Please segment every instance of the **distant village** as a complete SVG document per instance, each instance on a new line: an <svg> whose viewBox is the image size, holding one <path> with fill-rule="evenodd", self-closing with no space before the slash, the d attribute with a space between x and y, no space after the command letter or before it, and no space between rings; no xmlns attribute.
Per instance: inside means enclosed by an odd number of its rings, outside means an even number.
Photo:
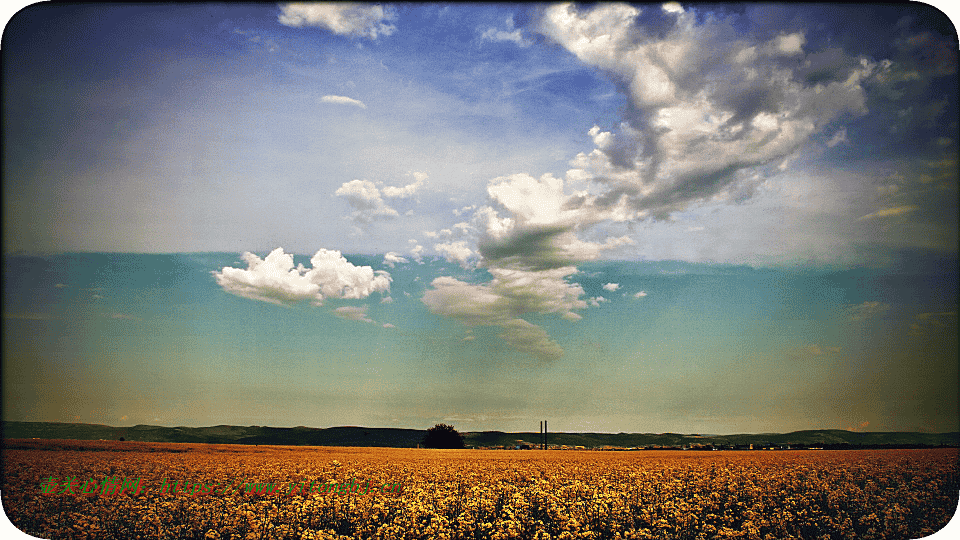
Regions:
<svg viewBox="0 0 960 540"><path fill-rule="evenodd" d="M849 444L817 446L780 444L745 444L741 445L705 444L695 444L676 446L658 445L654 444L642 446L630 447L607 445L592 447L557 444L548 444L544 445L531 443L527 441L518 440L515 445L485 446L475 446L467 448L486 450L533 450L537 449L556 450L580 450L623 451L658 450L692 450L696 451L735 450L823 450L827 447L857 447Z"/></svg>

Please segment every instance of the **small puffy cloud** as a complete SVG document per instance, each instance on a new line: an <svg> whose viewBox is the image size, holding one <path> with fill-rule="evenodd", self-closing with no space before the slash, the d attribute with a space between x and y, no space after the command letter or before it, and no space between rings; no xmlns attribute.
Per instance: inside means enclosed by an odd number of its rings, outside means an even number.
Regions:
<svg viewBox="0 0 960 540"><path fill-rule="evenodd" d="M391 198L400 198L409 197L415 194L425 183L428 177L425 173L417 172L409 173L414 177L415 181L412 183L402 187L385 186L382 191L384 196Z"/></svg>
<svg viewBox="0 0 960 540"><path fill-rule="evenodd" d="M374 182L367 180L355 179L345 183L338 188L334 195L346 198L354 211L350 218L356 222L367 223L377 219L389 219L401 215L384 201L384 197L391 198L406 198L415 194L425 183L427 175L423 173L415 172L410 174L416 178L414 182L402 187L384 186L382 182ZM404 215L412 215L410 210Z"/></svg>
<svg viewBox="0 0 960 540"><path fill-rule="evenodd" d="M348 320L360 322L373 323L374 321L367 316L365 306L360 307L356 306L344 306L335 309L333 313L338 317Z"/></svg>
<svg viewBox="0 0 960 540"><path fill-rule="evenodd" d="M475 210L478 207L475 205L470 205L464 207L460 209L456 209L452 210L453 214L458 217L467 212Z"/></svg>
<svg viewBox="0 0 960 540"><path fill-rule="evenodd" d="M633 297L637 299L647 296L647 293L644 291L640 291L633 295Z"/></svg>
<svg viewBox="0 0 960 540"><path fill-rule="evenodd" d="M514 28L514 22L512 17L506 19L506 30L491 27L487 28L481 36L481 40L496 42L503 42L505 41L512 42L521 47L527 47L531 45L532 41L524 38L521 30Z"/></svg>
<svg viewBox="0 0 960 540"><path fill-rule="evenodd" d="M879 218L890 217L901 215L917 210L919 208L914 205L905 205L896 207L882 209L860 217L858 220L867 220Z"/></svg>
<svg viewBox="0 0 960 540"><path fill-rule="evenodd" d="M227 292L243 297L281 305L288 305L304 300L310 300L315 305L321 305L326 298L363 299L375 292L389 292L391 280L389 272L375 271L369 266L355 266L344 258L339 251L319 249L310 260L312 268L306 268L302 264L294 265L293 255L284 253L283 248L277 248L263 259L252 253L246 251L241 258L248 264L246 269L227 267L212 273L219 285Z"/></svg>
<svg viewBox="0 0 960 540"><path fill-rule="evenodd" d="M422 262L422 255L425 248L413 239L412 238L409 242L414 245L410 250L410 254L413 259L418 262Z"/></svg>
<svg viewBox="0 0 960 540"><path fill-rule="evenodd" d="M620 285L616 283L607 283L603 285L603 289L604 289L611 292L618 290L620 287Z"/></svg>
<svg viewBox="0 0 960 540"><path fill-rule="evenodd" d="M375 39L379 36L389 36L397 29L386 21L394 20L395 14L379 5L352 3L317 3L289 3L280 6L281 12L277 20L284 25L294 27L321 27L340 35Z"/></svg>
<svg viewBox="0 0 960 540"><path fill-rule="evenodd" d="M327 103L342 104L356 106L363 109L367 108L365 104L358 100L351 98L343 96L331 95L325 95L319 100L323 103Z"/></svg>
<svg viewBox="0 0 960 540"><path fill-rule="evenodd" d="M389 252L384 255L384 264L385 264L392 268L399 263L409 263L408 259L405 258L394 252Z"/></svg>
<svg viewBox="0 0 960 540"><path fill-rule="evenodd" d="M450 242L437 244L433 247L437 252L445 257L448 262L456 262L462 265L466 265L468 260L474 256L474 252L468 247L465 241Z"/></svg>
<svg viewBox="0 0 960 540"><path fill-rule="evenodd" d="M594 307L599 307L601 303L605 302L609 302L609 300L601 296L597 296L599 297L594 297L589 299L589 304Z"/></svg>
<svg viewBox="0 0 960 540"><path fill-rule="evenodd" d="M381 326L384 328L394 328L396 327L392 324L388 323L385 323Z"/></svg>
<svg viewBox="0 0 960 540"><path fill-rule="evenodd" d="M891 309L891 305L881 302L876 301L872 302L865 302L861 304L848 306L848 312L850 320L857 321L862 321L882 316Z"/></svg>
<svg viewBox="0 0 960 540"><path fill-rule="evenodd" d="M684 11L681 5L677 2L667 2L661 5L662 11L669 13L683 13Z"/></svg>
<svg viewBox="0 0 960 540"><path fill-rule="evenodd" d="M398 212L385 203L377 186L373 181L356 179L345 183L335 192L336 196L345 197L354 210L350 217L357 222L368 223L376 219L390 218L399 216Z"/></svg>
<svg viewBox="0 0 960 540"><path fill-rule="evenodd" d="M778 36L770 44L771 48L775 54L787 56L795 56L804 53L802 48L806 41L802 32Z"/></svg>

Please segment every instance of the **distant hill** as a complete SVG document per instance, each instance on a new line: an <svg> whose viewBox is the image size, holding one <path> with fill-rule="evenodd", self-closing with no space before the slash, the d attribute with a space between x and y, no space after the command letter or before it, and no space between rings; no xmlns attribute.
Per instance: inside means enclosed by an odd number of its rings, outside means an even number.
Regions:
<svg viewBox="0 0 960 540"><path fill-rule="evenodd" d="M23 439L124 440L131 441L227 444L380 447L414 448L423 440L427 430L354 427L311 428L301 426L290 428L255 426L170 427L139 425L128 427L116 427L94 424L43 422L2 422L2 433L4 439ZM960 433L868 432L854 432L842 430L805 430L782 434L703 435L666 433L550 433L547 438L550 445L592 448L614 447L619 448L734 448L793 447L815 447L829 449L852 448L902 448L948 446L960 447ZM485 431L463 433L467 447L514 447L521 441L537 445L540 435L536 432L516 432Z"/></svg>

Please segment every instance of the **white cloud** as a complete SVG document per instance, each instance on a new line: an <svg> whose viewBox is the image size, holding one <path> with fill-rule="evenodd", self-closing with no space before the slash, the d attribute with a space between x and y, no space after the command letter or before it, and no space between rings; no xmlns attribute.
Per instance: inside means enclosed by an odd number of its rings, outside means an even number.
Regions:
<svg viewBox="0 0 960 540"><path fill-rule="evenodd" d="M605 302L609 302L609 300L601 296L597 296L599 297L594 297L589 299L589 304L594 307L599 307L601 303Z"/></svg>
<svg viewBox="0 0 960 540"><path fill-rule="evenodd" d="M391 218L399 216L398 212L384 202L379 189L373 181L356 179L345 183L335 192L336 196L345 197L354 210L350 217L357 222L368 223L375 219Z"/></svg>
<svg viewBox="0 0 960 540"><path fill-rule="evenodd" d="M546 8L539 30L577 56L584 63L604 70L625 88L632 103L618 128L604 131L598 125L589 131L596 149L576 155L566 176L570 180L596 182L603 191L597 196L571 200L596 212L616 208L625 219L652 217L662 219L699 201L746 199L763 180L750 173L758 167L790 157L814 135L838 119L867 113L864 84L876 67L870 60L842 57L832 80L810 83L805 71L825 61L804 52L805 38L802 33L780 35L764 40L742 35L725 19L708 18L698 21L696 13L673 9L675 16L671 26L649 34L635 24L640 9L622 4L602 4L583 11L567 3ZM574 203L563 206L568 213L578 209ZM784 61L784 57L797 57L798 61Z"/></svg>
<svg viewBox="0 0 960 540"><path fill-rule="evenodd" d="M321 305L326 298L363 299L375 292L389 292L391 280L390 273L383 271L374 272L370 266L355 266L345 259L338 250L319 249L311 259L312 268L307 268L300 264L294 266L292 254L285 254L282 248L277 248L263 259L247 251L241 257L247 263L248 269L225 267L219 272L212 272L218 284L231 294L281 305L288 305L303 300L311 300L314 305Z"/></svg>
<svg viewBox="0 0 960 540"><path fill-rule="evenodd" d="M641 291L633 295L633 297L638 299L647 296L647 294L645 291Z"/></svg>
<svg viewBox="0 0 960 540"><path fill-rule="evenodd" d="M673 13L683 13L684 11L681 5L677 2L667 2L662 4L661 8L664 12Z"/></svg>
<svg viewBox="0 0 960 540"><path fill-rule="evenodd" d="M280 5L281 13L278 18L279 22L287 26L298 27L312 26L325 28L339 35L376 39L380 35L389 36L396 30L395 26L385 23L395 18L393 13L379 5L348 3L291 3Z"/></svg>
<svg viewBox="0 0 960 540"><path fill-rule="evenodd" d="M498 336L518 350L531 355L545 362L555 361L562 357L564 353L563 349L556 342L551 339L545 330L522 319L518 318L507 321L502 325L503 331Z"/></svg>
<svg viewBox="0 0 960 540"><path fill-rule="evenodd" d="M408 263L409 261L405 258L394 252L389 252L384 255L384 264L385 264L392 268L399 263Z"/></svg>
<svg viewBox="0 0 960 540"><path fill-rule="evenodd" d="M603 285L603 289L607 290L612 292L618 290L620 287L620 285L616 283L607 283Z"/></svg>
<svg viewBox="0 0 960 540"><path fill-rule="evenodd" d="M507 41L512 42L521 47L527 47L531 45L532 41L524 38L521 30L513 28L515 24L512 16L507 18L505 22L506 26L505 30L498 29L493 27L488 27L481 36L481 40L496 42Z"/></svg>
<svg viewBox="0 0 960 540"><path fill-rule="evenodd" d="M367 316L365 306L360 307L356 306L344 306L335 309L333 312L336 316L347 320L351 320L359 322L373 323L374 321Z"/></svg>
<svg viewBox="0 0 960 540"><path fill-rule="evenodd" d="M390 198L400 198L409 197L415 194L424 184L428 177L425 173L417 172L409 173L414 177L415 181L412 183L402 187L385 186L383 189L383 195Z"/></svg>
<svg viewBox="0 0 960 540"><path fill-rule="evenodd" d="M358 100L351 98L343 96L331 95L325 95L319 100L323 103L343 104L356 106L363 109L367 108L365 104Z"/></svg>
<svg viewBox="0 0 960 540"><path fill-rule="evenodd" d="M562 348L548 336L542 328L522 319L521 315L532 312L544 314L555 313L568 320L577 320L582 318L572 310L585 308L588 304L579 298L584 292L579 285L569 283L563 278L577 271L572 267L542 271L527 271L511 269L489 268L494 280L487 284L470 284L451 277L438 277L431 282L432 289L425 292L423 301L433 313L448 316L470 326L499 326L505 330L500 337L522 352L531 354L544 361L554 360L563 354Z"/></svg>
<svg viewBox="0 0 960 540"><path fill-rule="evenodd" d="M394 328L396 327L392 324L388 323L385 323L381 326L384 328Z"/></svg>
<svg viewBox="0 0 960 540"><path fill-rule="evenodd" d="M418 243L413 238L408 242L415 245L410 249L410 253L413 259L418 262L422 262L422 254L424 250L424 247Z"/></svg>
<svg viewBox="0 0 960 540"><path fill-rule="evenodd" d="M475 255L473 251L468 247L465 241L450 242L437 244L433 247L437 252L445 257L448 262L456 262L462 265L466 265L469 259Z"/></svg>

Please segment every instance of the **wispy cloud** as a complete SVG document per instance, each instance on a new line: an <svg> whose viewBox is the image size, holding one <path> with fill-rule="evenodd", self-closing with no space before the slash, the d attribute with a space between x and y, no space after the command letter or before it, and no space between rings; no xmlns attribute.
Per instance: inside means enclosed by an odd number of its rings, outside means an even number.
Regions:
<svg viewBox="0 0 960 540"><path fill-rule="evenodd" d="M906 205L895 207L882 209L860 217L859 220L866 220L879 218L890 217L906 214L914 211L918 209L918 207L914 205Z"/></svg>
<svg viewBox="0 0 960 540"><path fill-rule="evenodd" d="M363 102L349 97L336 95L325 95L319 100L323 103L343 104L348 105L356 106L363 109L367 108Z"/></svg>
<svg viewBox="0 0 960 540"><path fill-rule="evenodd" d="M289 3L280 6L281 12L277 20L282 24L293 27L321 27L340 35L376 39L380 36L390 36L397 28L386 22L395 19L393 12L379 5L352 3L321 3Z"/></svg>
<svg viewBox="0 0 960 540"><path fill-rule="evenodd" d="M367 310L366 306L344 306L335 309L333 312L335 316L348 320L369 323L375 322L367 316L366 310Z"/></svg>
<svg viewBox="0 0 960 540"><path fill-rule="evenodd" d="M514 28L514 19L511 17L506 20L506 29L500 29L493 27L487 27L481 35L481 40L495 42L512 42L521 47L528 47L534 42L523 37L523 32L519 29Z"/></svg>
<svg viewBox="0 0 960 540"><path fill-rule="evenodd" d="M861 304L848 306L848 315L851 321L862 321L882 316L888 312L891 307L889 304L877 301L865 302Z"/></svg>

